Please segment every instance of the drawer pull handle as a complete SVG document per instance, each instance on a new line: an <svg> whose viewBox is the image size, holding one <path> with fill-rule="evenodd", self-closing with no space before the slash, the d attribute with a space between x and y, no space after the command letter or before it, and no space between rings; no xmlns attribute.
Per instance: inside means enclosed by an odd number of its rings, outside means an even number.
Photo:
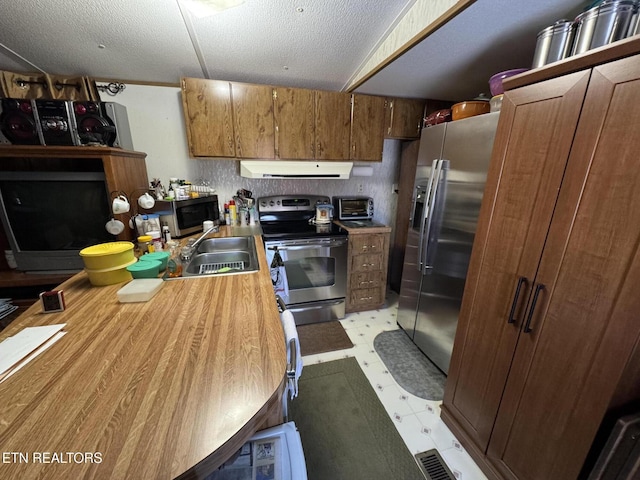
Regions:
<svg viewBox="0 0 640 480"><path fill-rule="evenodd" d="M361 297L360 300L363 301L367 301L372 300L373 297L369 296L370 297Z"/></svg>
<svg viewBox="0 0 640 480"><path fill-rule="evenodd" d="M546 288L543 284L537 284L536 287L531 305L523 331L525 333L529 333L532 331L531 324L532 319L535 308L537 303L538 297L540 292Z"/></svg>
<svg viewBox="0 0 640 480"><path fill-rule="evenodd" d="M375 281L362 281L358 284L361 285L370 284L368 285L375 283Z"/></svg>
<svg viewBox="0 0 640 480"><path fill-rule="evenodd" d="M517 287L514 296L511 308L509 315L508 322L509 324L513 324L516 322L516 318L514 316L517 306L519 298L522 285L528 283L528 281L526 277L523 276L518 279Z"/></svg>
<svg viewBox="0 0 640 480"><path fill-rule="evenodd" d="M361 265L364 267L372 267L376 265L375 263L365 263Z"/></svg>

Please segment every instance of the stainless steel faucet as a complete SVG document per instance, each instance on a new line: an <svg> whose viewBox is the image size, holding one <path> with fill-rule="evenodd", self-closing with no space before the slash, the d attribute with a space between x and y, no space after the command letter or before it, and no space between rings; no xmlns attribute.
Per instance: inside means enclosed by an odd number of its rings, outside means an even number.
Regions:
<svg viewBox="0 0 640 480"><path fill-rule="evenodd" d="M182 261L187 262L190 260L192 255L196 252L198 247L206 238L210 233L217 232L219 231L219 225L214 225L213 227L208 229L199 237L193 242L189 241L186 246L182 248L180 255Z"/></svg>

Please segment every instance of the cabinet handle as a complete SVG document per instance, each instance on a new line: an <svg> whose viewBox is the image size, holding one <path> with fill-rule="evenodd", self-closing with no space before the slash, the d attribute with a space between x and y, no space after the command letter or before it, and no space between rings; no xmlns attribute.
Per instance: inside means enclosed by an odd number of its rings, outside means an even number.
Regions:
<svg viewBox="0 0 640 480"><path fill-rule="evenodd" d="M368 263L370 264L365 263L361 265L364 267L371 267L375 266L375 263Z"/></svg>
<svg viewBox="0 0 640 480"><path fill-rule="evenodd" d="M361 297L360 300L363 301L368 301L372 300L373 297L369 296L370 297Z"/></svg>
<svg viewBox="0 0 640 480"><path fill-rule="evenodd" d="M533 330L530 327L533 315L535 309L539 294L546 287L542 284L537 284L535 290L532 302L523 331L525 333L529 333Z"/></svg>
<svg viewBox="0 0 640 480"><path fill-rule="evenodd" d="M513 324L516 322L516 318L514 316L517 306L522 285L529 282L526 277L522 276L523 277L519 277L516 290L514 296L512 304L509 315L508 322L509 324Z"/></svg>
<svg viewBox="0 0 640 480"><path fill-rule="evenodd" d="M374 281L362 281L358 284L361 286L367 284L369 285L375 283Z"/></svg>

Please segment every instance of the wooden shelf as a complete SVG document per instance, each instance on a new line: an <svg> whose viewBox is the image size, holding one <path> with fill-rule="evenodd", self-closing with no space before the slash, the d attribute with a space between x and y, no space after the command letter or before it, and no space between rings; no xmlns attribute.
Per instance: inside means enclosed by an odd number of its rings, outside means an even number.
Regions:
<svg viewBox="0 0 640 480"><path fill-rule="evenodd" d="M0 271L0 288L19 287L27 287L31 286L59 284L65 281L75 274L68 273L50 274L34 274L11 270Z"/></svg>

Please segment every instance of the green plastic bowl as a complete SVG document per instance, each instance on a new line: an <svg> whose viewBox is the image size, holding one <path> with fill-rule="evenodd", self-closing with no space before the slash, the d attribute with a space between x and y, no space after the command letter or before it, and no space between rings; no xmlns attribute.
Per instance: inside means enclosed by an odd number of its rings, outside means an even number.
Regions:
<svg viewBox="0 0 640 480"><path fill-rule="evenodd" d="M149 260L147 261L139 261L133 264L126 267L127 271L129 271L134 279L145 278L156 278L159 274L160 270L161 262L156 260Z"/></svg>
<svg viewBox="0 0 640 480"><path fill-rule="evenodd" d="M170 256L168 252L154 252L142 255L139 259L139 261L159 261L161 264L159 268L161 272L166 269L169 257Z"/></svg>

